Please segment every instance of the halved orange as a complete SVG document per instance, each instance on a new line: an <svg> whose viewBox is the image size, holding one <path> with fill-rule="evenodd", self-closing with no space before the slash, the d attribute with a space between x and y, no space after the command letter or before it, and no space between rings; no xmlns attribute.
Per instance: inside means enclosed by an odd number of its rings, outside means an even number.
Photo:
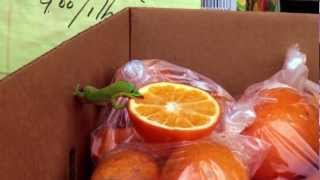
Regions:
<svg viewBox="0 0 320 180"><path fill-rule="evenodd" d="M149 141L164 142L170 141L189 140L197 139L210 134L217 123L220 115L220 107L215 98L205 91L188 85L165 82L161 82L159 83L153 83L143 87L138 91L142 94L143 98L139 99L131 99L129 102L129 114L137 132L147 140Z"/></svg>

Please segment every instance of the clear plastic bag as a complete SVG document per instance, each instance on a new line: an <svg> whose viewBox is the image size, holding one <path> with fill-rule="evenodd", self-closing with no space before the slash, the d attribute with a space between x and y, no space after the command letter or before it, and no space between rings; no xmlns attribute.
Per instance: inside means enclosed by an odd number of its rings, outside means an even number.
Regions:
<svg viewBox="0 0 320 180"><path fill-rule="evenodd" d="M295 46L289 49L283 68L268 80L253 85L248 88L238 102L233 106L233 110L229 112L225 121L224 131L231 133L240 133L260 138L271 144L271 149L264 162L257 172L256 179L274 179L278 178L293 179L305 178L306 177L319 169L319 128L318 120L319 114L319 85L308 80L308 69L306 65L306 55L299 51L298 47Z"/></svg>
<svg viewBox="0 0 320 180"><path fill-rule="evenodd" d="M208 92L217 100L220 105L221 111L221 119L225 118L223 116L231 107L234 102L235 102L232 96L220 86L213 81L206 77L189 69L160 60L132 60L119 69L115 74L114 81L124 80L134 84L138 88L156 82L172 82L184 84L199 88ZM113 109L109 106L106 106L102 111L100 121L100 125L92 134L92 156L94 160L98 160L104 152L111 150L119 144L126 142L139 141L144 141L135 130L132 126L132 123L130 119L126 108L119 110ZM122 104L128 103L126 98L119 98L117 103ZM215 129L218 131L220 127L218 125Z"/></svg>
<svg viewBox="0 0 320 180"><path fill-rule="evenodd" d="M92 142L91 151L93 160L97 163L97 171L103 171L105 162L110 160L114 161L113 154L124 151L134 155L145 160L151 158L157 163L157 168L152 170L152 172L159 172L160 179L186 179L190 180L195 179L199 180L214 179L249 179L261 164L267 152L269 145L258 139L237 134L223 133L221 127L217 126L213 133L205 137L192 141L185 141L158 143L150 143L137 133L134 124L131 122L127 108L117 110L107 106L102 109L99 127L92 134ZM161 60L132 60L117 71L115 76L114 81L124 80L134 84L139 88L151 83L160 82L171 82L190 85L206 91L217 100L222 110L221 116L222 122L225 114L230 111L235 101L223 88L208 78L190 70ZM119 98L117 103L124 104L128 101L126 98ZM125 159L118 164L128 164ZM171 165L174 165L175 171L171 171ZM130 159L130 163L134 163L136 159ZM121 159L127 155L119 155ZM128 172L133 171L129 167ZM206 147L209 151L207 155ZM137 168L139 172L141 168ZM132 164L133 168L136 165Z"/></svg>
<svg viewBox="0 0 320 180"><path fill-rule="evenodd" d="M98 164L93 176L92 180L99 180L98 176L106 178L110 177L124 179L133 179L168 180L219 180L223 179L228 180L232 180L236 179L243 180L247 180L251 178L263 160L268 150L269 145L255 138L239 135L219 133L215 133L207 138L195 141L183 141L174 143L152 144L140 142L132 143L125 143L118 146L107 154Z"/></svg>
<svg viewBox="0 0 320 180"><path fill-rule="evenodd" d="M166 61L154 59L155 60L133 60L126 64L118 70L115 76L115 80L124 80L132 83L139 88L148 84L159 82L171 82L184 84L192 86L207 91L218 100L222 107L224 107L226 112L234 102L233 97L224 89L219 85L207 77L202 75L187 68L170 63Z"/></svg>

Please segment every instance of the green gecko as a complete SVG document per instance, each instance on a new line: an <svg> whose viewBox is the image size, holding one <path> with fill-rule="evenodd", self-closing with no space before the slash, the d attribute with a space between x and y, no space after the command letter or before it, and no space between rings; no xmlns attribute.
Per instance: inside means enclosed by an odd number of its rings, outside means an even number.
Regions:
<svg viewBox="0 0 320 180"><path fill-rule="evenodd" d="M121 109L125 108L126 105L121 105L116 103L116 100L120 97L126 97L133 98L142 97L142 96L138 91L134 85L128 82L124 81L117 81L103 88L99 89L89 85L82 88L81 89L79 85L77 85L74 95L88 102L98 104L105 102L111 102L113 108L117 109Z"/></svg>

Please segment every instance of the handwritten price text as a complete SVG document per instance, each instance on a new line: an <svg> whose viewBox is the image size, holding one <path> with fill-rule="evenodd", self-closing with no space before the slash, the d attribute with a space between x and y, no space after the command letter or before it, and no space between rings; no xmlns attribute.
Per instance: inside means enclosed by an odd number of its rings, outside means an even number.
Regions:
<svg viewBox="0 0 320 180"><path fill-rule="evenodd" d="M78 7L78 9L75 14L69 22L67 27L70 28L82 13L86 13L86 17L90 17L94 16L96 20L101 20L107 17L111 16L115 13L111 10L117 0L107 0L103 3L102 7L96 7L95 5L89 6L89 2L93 0L85 0L83 4L82 5ZM70 10L74 8L76 8L76 6L73 0L40 0L40 4L44 5L44 9L43 13L45 14L50 13L50 7L55 6L61 9ZM137 0L141 3L145 3L145 0Z"/></svg>

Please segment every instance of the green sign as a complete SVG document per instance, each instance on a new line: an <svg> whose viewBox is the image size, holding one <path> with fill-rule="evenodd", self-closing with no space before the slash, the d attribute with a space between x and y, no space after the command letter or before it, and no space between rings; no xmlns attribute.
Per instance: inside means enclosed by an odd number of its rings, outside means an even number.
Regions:
<svg viewBox="0 0 320 180"><path fill-rule="evenodd" d="M57 45L100 21L111 16L126 7L155 7L178 8L200 8L201 3L200 0L24 0L0 0L0 78L11 72L12 72L36 58L42 54L57 46Z"/></svg>

